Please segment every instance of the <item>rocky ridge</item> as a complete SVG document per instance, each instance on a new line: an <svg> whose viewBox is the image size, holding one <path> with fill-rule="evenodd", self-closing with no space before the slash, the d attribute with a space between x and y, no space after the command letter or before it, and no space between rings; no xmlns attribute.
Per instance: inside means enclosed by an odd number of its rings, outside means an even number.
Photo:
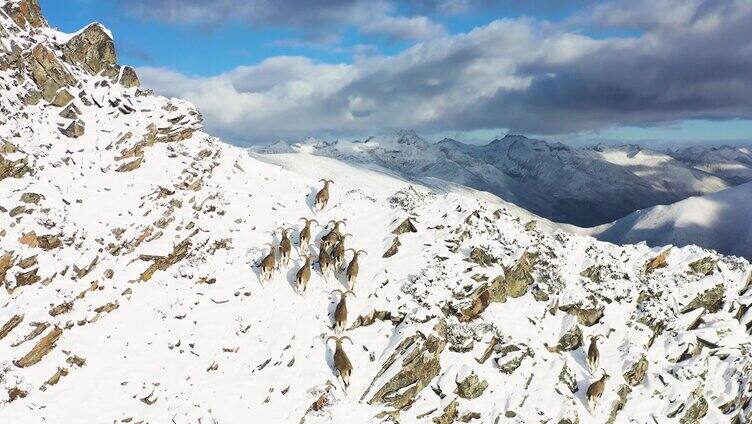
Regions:
<svg viewBox="0 0 752 424"><path fill-rule="evenodd" d="M4 120L0 128L0 191L6 201L0 208L0 355L0 413L2 422L229 422L246 419L275 422L594 422L737 422L752 420L751 383L752 278L749 262L694 247L652 249L644 245L617 246L559 231L548 232L513 216L503 202L432 189L330 159L302 154L262 156L228 145L200 131L200 114L187 102L159 97L137 87L135 74L116 64L111 35L97 23L72 36L49 29L35 0L0 2L0 84L6 89L0 99ZM346 332L354 343L345 347L355 370L347 391L338 381L325 338L332 333L333 289L343 287L342 279L324 279L316 268L309 292L297 295L291 282L302 257L264 286L258 282L258 265L281 226L297 227L299 216L313 216L313 197L321 177L335 179L329 208L315 215L320 222L345 218L351 247L366 250ZM596 410L586 411L585 390L605 372L612 376ZM600 335L601 367L588 369L585 348L590 335ZM317 226L316 238L328 231Z"/></svg>

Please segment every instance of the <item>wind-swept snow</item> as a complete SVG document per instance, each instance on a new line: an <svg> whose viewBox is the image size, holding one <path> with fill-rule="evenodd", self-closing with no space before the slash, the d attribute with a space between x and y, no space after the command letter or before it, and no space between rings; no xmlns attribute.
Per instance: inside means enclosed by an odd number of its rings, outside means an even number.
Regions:
<svg viewBox="0 0 752 424"><path fill-rule="evenodd" d="M227 144L200 131L200 116L191 104L122 85L117 74L93 74L63 58L50 29L14 25L2 11L0 28L17 46L16 53L0 50L0 84L7 88L0 97L5 118L0 133L0 255L0 423L117 422L121 423L330 422L550 422L554 423L750 421L752 293L749 262L695 247L618 246L569 233L496 199L448 184L423 185L382 171L301 153L263 156ZM316 218L315 239L327 234L329 220L344 220L347 247L365 250L349 311L343 347L353 366L351 386L344 388L333 365L332 321L337 299L330 291L345 288L345 275L323 277L316 263L307 292L297 293L293 279L303 260L297 246L302 217ZM258 265L280 236L280 227L292 228L292 262L262 285ZM317 213L312 204L322 178L334 179L329 206ZM610 376L594 411L587 411L586 391L604 372ZM599 365L590 370L587 359L588 337L598 335ZM39 56L47 65L42 72L27 56L39 43L53 54ZM66 102L45 100L67 89ZM14 9L21 24L31 9ZM65 70L75 81L57 81ZM80 120L83 131L65 130ZM39 81L45 81L47 92L39 95Z"/></svg>

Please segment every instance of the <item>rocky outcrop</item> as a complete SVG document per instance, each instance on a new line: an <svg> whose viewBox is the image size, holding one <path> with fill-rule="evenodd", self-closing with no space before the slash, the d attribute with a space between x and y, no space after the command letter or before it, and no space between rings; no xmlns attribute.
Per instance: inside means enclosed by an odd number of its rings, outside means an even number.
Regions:
<svg viewBox="0 0 752 424"><path fill-rule="evenodd" d="M0 155L0 181L6 178L21 178L30 173L31 169L28 165L28 161L24 158L16 160L9 160Z"/></svg>
<svg viewBox="0 0 752 424"><path fill-rule="evenodd" d="M61 88L74 85L77 80L69 73L51 50L41 44L37 44L32 51L30 63L30 67L32 78L41 91L41 96L50 103Z"/></svg>
<svg viewBox="0 0 752 424"><path fill-rule="evenodd" d="M687 306L683 308L681 312L685 313L701 307L710 312L717 312L722 307L725 294L725 289L723 284L719 284L701 293L690 302Z"/></svg>
<svg viewBox="0 0 752 424"><path fill-rule="evenodd" d="M124 66L121 71L119 80L118 82L126 88L139 87L140 83L139 79L135 71L132 67L128 66Z"/></svg>
<svg viewBox="0 0 752 424"><path fill-rule="evenodd" d="M482 395L488 386L487 381L481 379L473 372L460 382L456 382L457 387L455 393L463 399L474 399Z"/></svg>
<svg viewBox="0 0 752 424"><path fill-rule="evenodd" d="M74 120L76 121L71 122L68 126L60 130L62 134L70 138L77 138L82 136L85 132L85 127L83 121L79 120Z"/></svg>
<svg viewBox="0 0 752 424"><path fill-rule="evenodd" d="M62 48L64 60L69 63L81 66L88 72L95 75L105 70L111 69L116 65L117 59L113 40L101 24L95 23L86 27L85 29L65 43Z"/></svg>
<svg viewBox="0 0 752 424"><path fill-rule="evenodd" d="M38 0L21 0L19 1L11 1L5 4L3 10L19 27L24 28L28 23L31 27L36 28L48 25L42 14Z"/></svg>
<svg viewBox="0 0 752 424"><path fill-rule="evenodd" d="M368 404L385 403L397 409L402 409L411 405L420 391L427 387L431 380L439 374L441 368L440 361L440 356L446 344L445 339L433 334L426 337L421 333L417 333L405 339L398 345L394 352L384 363L380 371L374 379L374 384L398 359L402 358L402 367L398 372L378 389L374 395L368 400ZM363 396L365 397L370 390L370 386Z"/></svg>

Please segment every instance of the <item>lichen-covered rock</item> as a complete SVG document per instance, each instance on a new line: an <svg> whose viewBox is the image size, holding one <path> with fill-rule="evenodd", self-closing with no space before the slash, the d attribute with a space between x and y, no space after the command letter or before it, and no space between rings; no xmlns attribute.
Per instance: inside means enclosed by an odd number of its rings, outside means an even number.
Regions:
<svg viewBox="0 0 752 424"><path fill-rule="evenodd" d="M701 293L690 302L687 306L683 308L681 312L685 313L701 307L705 308L708 312L717 312L723 305L723 301L725 294L725 288L723 284L719 284Z"/></svg>
<svg viewBox="0 0 752 424"><path fill-rule="evenodd" d="M452 424L458 417L458 406L459 404L457 399L455 399L445 407L441 416L435 417L431 420L435 424Z"/></svg>
<svg viewBox="0 0 752 424"><path fill-rule="evenodd" d="M596 283L601 282L602 277L601 275L602 269L602 265L592 265L580 273L580 276L587 278Z"/></svg>
<svg viewBox="0 0 752 424"><path fill-rule="evenodd" d="M715 269L717 261L712 258L713 257L708 256L693 262L689 264L690 269L695 273L701 275L707 276L712 275Z"/></svg>
<svg viewBox="0 0 752 424"><path fill-rule="evenodd" d="M497 366L500 372L506 374L511 374L520 367L523 361L528 357L533 356L529 348L529 347L522 345L522 347L515 345L508 345L501 347L500 352L501 356L495 360Z"/></svg>
<svg viewBox="0 0 752 424"><path fill-rule="evenodd" d="M384 403L398 409L411 405L420 391L427 387L431 380L439 374L441 368L440 361L440 356L446 344L445 338L432 334L427 337L418 333L405 339L399 344L392 355L386 360L381 369L374 379L374 382L385 373L398 358L402 358L402 368L378 390L369 400L368 404ZM365 398L371 387L363 394Z"/></svg>
<svg viewBox="0 0 752 424"><path fill-rule="evenodd" d="M699 397L692 405L688 407L685 413L679 421L682 424L692 424L699 423L702 418L707 414L708 410L708 402L703 396L699 396Z"/></svg>
<svg viewBox="0 0 752 424"><path fill-rule="evenodd" d="M582 331L578 325L574 325L574 327L568 331L563 334L560 338L557 344L556 349L558 352L569 351L577 349L581 347L583 342L583 335Z"/></svg>
<svg viewBox="0 0 752 424"><path fill-rule="evenodd" d="M43 196L41 194L29 192L28 192L21 194L20 200L25 203L34 204L38 204L40 200L41 200Z"/></svg>
<svg viewBox="0 0 752 424"><path fill-rule="evenodd" d="M70 103L59 113L59 117L60 116L67 119L75 120L81 115L81 111L74 103Z"/></svg>
<svg viewBox="0 0 752 424"><path fill-rule="evenodd" d="M28 166L28 162L26 158L22 158L17 160L9 160L0 155L0 181L6 178L21 178L30 173L32 169Z"/></svg>
<svg viewBox="0 0 752 424"><path fill-rule="evenodd" d="M578 390L578 385L575 377L571 370L565 362L562 368L561 372L560 372L558 377L559 381L565 385L572 393L576 393Z"/></svg>
<svg viewBox="0 0 752 424"><path fill-rule="evenodd" d="M43 235L37 237L37 243L38 247L44 250L52 250L57 248L61 246L61 241L58 236L54 235Z"/></svg>
<svg viewBox="0 0 752 424"><path fill-rule="evenodd" d="M599 322L602 318L604 314L604 307L596 308L584 308L574 305L566 305L559 307L560 310L577 317L579 324L589 327Z"/></svg>
<svg viewBox="0 0 752 424"><path fill-rule="evenodd" d="M633 365L624 375L624 378L630 386L635 386L641 383L643 379L646 374L648 367L648 361L645 355L642 355L640 359L636 362Z"/></svg>
<svg viewBox="0 0 752 424"><path fill-rule="evenodd" d="M488 386L488 384L485 380L481 380L478 375L473 372L460 382L456 382L457 387L455 393L463 399L473 399L481 396Z"/></svg>
<svg viewBox="0 0 752 424"><path fill-rule="evenodd" d="M632 390L629 386L625 385L621 385L617 393L618 397L614 402L612 406L611 412L607 421L606 424L613 424L615 421L618 415L623 409L626 404L628 397Z"/></svg>
<svg viewBox="0 0 752 424"><path fill-rule="evenodd" d="M489 288L492 301L503 303L510 297L515 298L523 296L527 292L529 285L534 282L534 278L532 274L536 259L535 255L525 252L514 266L506 271L504 275L498 277L492 281Z"/></svg>
<svg viewBox="0 0 752 424"><path fill-rule="evenodd" d="M88 26L78 34L70 39L62 47L64 60L69 63L78 65L82 67L88 72L92 74L97 74L102 71L113 67L117 61L114 43L107 31L103 28L101 24L95 23Z"/></svg>
<svg viewBox="0 0 752 424"><path fill-rule="evenodd" d="M486 267L491 266L497 261L484 250L478 247L474 247L471 251L468 258L468 261L473 262L481 266Z"/></svg>

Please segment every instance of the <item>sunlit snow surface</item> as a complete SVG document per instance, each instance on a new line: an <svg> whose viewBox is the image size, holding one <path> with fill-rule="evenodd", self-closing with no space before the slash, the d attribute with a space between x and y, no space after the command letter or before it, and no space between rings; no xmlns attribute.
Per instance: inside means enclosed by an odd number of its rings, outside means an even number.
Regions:
<svg viewBox="0 0 752 424"><path fill-rule="evenodd" d="M360 400L396 346L417 333L445 338L448 343L440 355L440 371L399 416L400 422L425 422L439 416L457 398L459 416L477 417L469 422L606 422L626 381L623 376L644 354L649 364L645 378L630 390L614 422L678 422L696 405L707 402L706 423L749 419L750 360L749 263L693 247L672 248L666 266L646 274L645 264L665 249L636 245L622 247L567 233L544 221L534 228L532 215L487 195L444 185L420 186L380 171L302 153L259 156L196 131L186 140L143 145L143 162L131 172L116 171L139 156L122 157L155 128L171 135L198 125L190 103L136 93L136 88L104 87L81 70L68 66L82 85L71 92L77 99L80 90L102 106L78 104L87 130L80 139L67 139L58 129L60 109L44 104L26 107L18 99L33 83L19 83L12 70L0 70L1 104L9 113L0 130L0 140L14 144L19 151L2 155L9 160L27 158L33 174L0 181L4 212L0 215L1 253L13 251L14 263L6 273L0 301L0 326L18 314L23 319L0 342L0 423L142 422L163 423L301 422L382 422L392 406L369 402L373 393L399 370L401 356ZM399 322L379 321L344 332L355 342L343 344L354 368L351 386L345 392L332 367L332 348L323 341L331 331L335 299L329 291L344 288L343 277L323 279L316 266L307 293L297 294L292 282L301 260L295 251L290 269L282 269L264 286L259 281L257 264L268 251L265 243L278 241L280 226L291 227L295 243L302 217L315 217L322 225L333 219L344 219L349 247L366 250L354 296L349 301L350 321L374 311L389 311ZM452 311L469 306L471 292L515 266L526 251L537 258L531 285L523 296L492 304L473 321L461 323ZM589 373L584 347L552 353L562 335L576 327L586 336L600 334L601 370ZM53 347L38 363L22 368L14 364L56 326L64 331ZM586 411L585 390L604 370L612 377L595 412ZM489 385L475 400L456 397L456 383L473 372ZM578 325L576 317L556 308L574 304L584 308L603 308L603 318L593 326ZM155 257L167 255L185 239L190 243L186 257L144 278ZM725 293L715 313L688 307L698 295L718 287ZM410 216L419 232L401 235L398 253L389 259L381 257L393 240L392 230ZM322 213L311 208L321 178L334 179L331 202ZM48 250L22 243L23 235L58 235L62 246ZM36 255L37 282L20 286L21 261ZM478 247L498 261L487 268L466 261L472 249ZM704 258L717 262L708 276L690 272L689 264ZM47 32L13 39L24 50L37 42L50 43ZM478 362L494 335L500 341L484 364ZM38 205L21 202L23 193L42 194ZM109 101L130 103L136 112L124 114ZM23 341L38 324L48 326L32 340ZM320 410L309 409L324 392L327 400ZM598 268L599 278L582 277L583 270ZM48 380L62 368L68 371L54 385ZM501 371L511 361L520 362L509 374ZM316 226L318 238L327 230ZM435 329L446 323L446 334Z"/></svg>

